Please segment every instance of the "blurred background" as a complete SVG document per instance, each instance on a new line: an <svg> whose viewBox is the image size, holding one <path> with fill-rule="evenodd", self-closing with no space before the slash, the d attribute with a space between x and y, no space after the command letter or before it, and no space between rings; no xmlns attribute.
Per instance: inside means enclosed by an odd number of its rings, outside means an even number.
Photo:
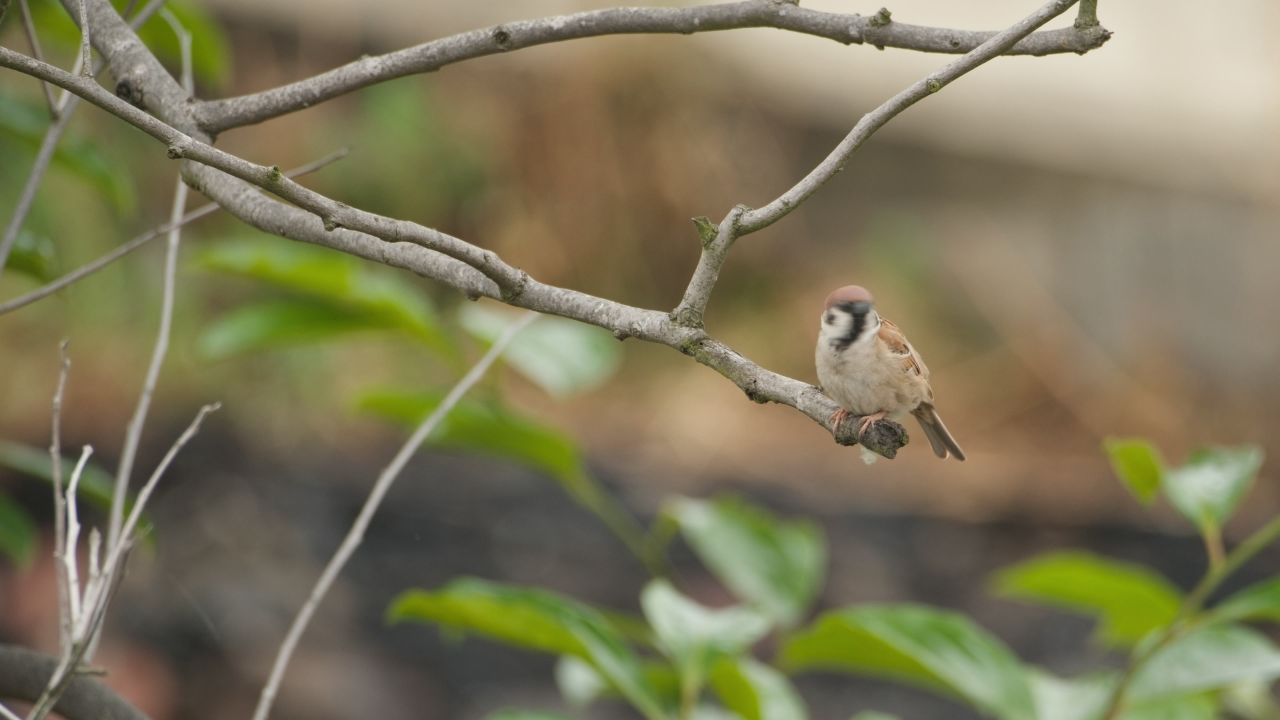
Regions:
<svg viewBox="0 0 1280 720"><path fill-rule="evenodd" d="M1045 548L1080 547L1156 566L1184 588L1202 571L1201 546L1167 508L1143 509L1112 477L1100 445L1107 436L1146 436L1174 463L1200 445L1255 443L1279 457L1280 375L1274 316L1280 305L1280 48L1280 5L1244 0L1209 18L1197 4L1100 3L1112 41L1088 55L996 59L896 118L799 211L736 246L708 311L707 329L765 367L811 382L818 313L830 288L856 282L874 290L882 313L904 328L931 367L939 409L970 456L967 463L939 462L920 442L871 467L791 408L751 404L732 384L670 349L628 341L609 349L611 376L573 393L549 393L509 372L492 382L512 407L576 441L588 470L640 518L652 518L670 496L736 493L784 514L811 517L827 532L830 560L823 607L870 601L922 601L969 612L1026 658L1069 673L1110 660L1088 641L1088 623L990 597L983 577ZM349 145L350 156L302 182L352 205L433 226L495 250L539 279L645 307L674 308L698 256L691 216L721 217L735 204L764 205L818 163L864 112L950 58L836 43L769 29L708 34L601 38L527 49L399 80L219 138L219 146L260 163L294 167ZM398 332L304 333L288 342L227 342L226 317L277 292L217 252L219 247L289 247L217 215L185 232L174 340L145 437L139 473L146 473L202 402L224 402L154 499L155 544L135 556L98 663L154 717L228 718L246 715L284 629L405 430L357 407L369 390L442 388L458 376L459 359ZM645 568L542 472L486 455L438 448L416 458L304 642L282 696L278 717L477 717L504 705L558 707L549 659L477 641L452 642L425 628L387 628L381 614L394 593L466 575L539 584L604 606L633 610ZM113 471L158 323L160 241L66 291L0 319L0 439L45 447L59 339L70 337L72 362L63 446L94 445L97 462ZM198 95L210 98L266 89L354 59L481 26L605 5L541 0L502 3L207 0L175 7L196 36ZM78 266L167 218L175 169L156 144L101 112L81 108L26 226L22 266L0 277L0 301ZM22 562L0 556L0 640L57 647L48 533ZM47 121L38 84L8 71L0 75L0 198L9 217ZM873 707L913 717L969 717L952 705L883 683L809 677L800 683L819 719ZM910 0L891 7L897 21L985 30L1009 25L1037 4L1004 0L973 4ZM413 277L370 271L414 290L451 344L471 349L456 319L466 300ZM0 492L43 526L49 518L48 486L0 469ZM52 57L69 67L75 32L52 2L32 4ZM1236 538L1280 507L1273 462L1227 535ZM725 596L678 547L674 561L690 593L711 604ZM146 36L174 68L172 33L154 20ZM870 15L881 3L806 1L805 6ZM0 29L4 46L27 47L12 17Z"/></svg>

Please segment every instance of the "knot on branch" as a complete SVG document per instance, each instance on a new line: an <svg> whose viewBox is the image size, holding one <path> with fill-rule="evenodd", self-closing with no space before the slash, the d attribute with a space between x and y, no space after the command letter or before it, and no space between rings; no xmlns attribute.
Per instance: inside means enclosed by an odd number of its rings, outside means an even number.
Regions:
<svg viewBox="0 0 1280 720"><path fill-rule="evenodd" d="M511 49L511 37L510 32L500 25L491 32L491 37L498 48L505 51Z"/></svg>
<svg viewBox="0 0 1280 720"><path fill-rule="evenodd" d="M832 429L833 437L838 444L845 446L860 445L888 459L895 459L897 451L909 443L908 431L901 425L891 420L881 420L872 424L859 439L858 426L862 419L858 416L848 415Z"/></svg>
<svg viewBox="0 0 1280 720"><path fill-rule="evenodd" d="M874 28L884 27L891 23L891 13L887 8L881 7L877 13L869 18L869 25Z"/></svg>
<svg viewBox="0 0 1280 720"><path fill-rule="evenodd" d="M125 78L118 81L115 90L115 95L131 105L140 109L145 109L144 92L129 79Z"/></svg>

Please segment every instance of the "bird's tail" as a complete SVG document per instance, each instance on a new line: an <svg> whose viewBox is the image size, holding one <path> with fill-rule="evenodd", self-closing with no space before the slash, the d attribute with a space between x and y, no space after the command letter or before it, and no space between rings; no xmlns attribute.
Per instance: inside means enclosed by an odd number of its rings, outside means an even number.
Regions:
<svg viewBox="0 0 1280 720"><path fill-rule="evenodd" d="M946 459L949 455L963 462L966 456L937 413L935 408L930 403L922 403L913 413L919 422L928 439L935 454L940 458Z"/></svg>

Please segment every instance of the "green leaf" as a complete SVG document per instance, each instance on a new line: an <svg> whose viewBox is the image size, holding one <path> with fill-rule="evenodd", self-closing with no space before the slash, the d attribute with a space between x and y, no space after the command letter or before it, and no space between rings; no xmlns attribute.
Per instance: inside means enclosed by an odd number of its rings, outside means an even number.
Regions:
<svg viewBox="0 0 1280 720"><path fill-rule="evenodd" d="M641 607L655 635L658 647L675 663L684 682L697 688L706 676L713 662L722 657L740 654L749 648L769 631L769 620L753 610L742 607L711 609L697 603L679 593L669 582L659 579L650 582L641 594Z"/></svg>
<svg viewBox="0 0 1280 720"><path fill-rule="evenodd" d="M1097 617L1100 621L1099 634L1102 641L1114 647L1131 648L1150 631L1174 621L1182 602L1180 592L1163 577L1140 565L1119 562L1083 552L1064 552L1047 554L999 572L992 583L996 592L1005 596L1077 611Z"/></svg>
<svg viewBox="0 0 1280 720"><path fill-rule="evenodd" d="M305 299L312 310L309 317L300 310L288 311L300 315L299 321L309 326L295 335L302 340L316 339L327 323L353 328L361 323L368 328L399 329L441 352L452 353L456 350L440 328L439 320L425 294L415 285L394 271L376 267L335 251L267 238L222 242L200 254L199 262L206 269L261 281ZM287 340L287 328L279 328L284 335ZM336 326L329 334L343 331Z"/></svg>
<svg viewBox="0 0 1280 720"><path fill-rule="evenodd" d="M1134 678L1131 695L1136 700L1145 700L1217 689L1243 681L1271 680L1280 676L1280 651L1263 635L1239 625L1213 625L1196 630L1177 640L1151 658Z"/></svg>
<svg viewBox="0 0 1280 720"><path fill-rule="evenodd" d="M825 548L821 534L813 524L803 521L781 521L761 510L736 499L728 498L711 502L682 498L675 502L670 511L679 523L684 538L707 566L736 596L764 612L777 622L789 626L799 621L810 606L821 582L825 563Z"/></svg>
<svg viewBox="0 0 1280 720"><path fill-rule="evenodd" d="M23 230L17 236L5 267L6 272L11 271L23 274L41 283L47 283L54 278L54 260L55 252L53 242L48 237L35 235Z"/></svg>
<svg viewBox="0 0 1280 720"><path fill-rule="evenodd" d="M131 213L136 203L133 179L129 167L105 156L96 142L73 131L67 133L54 151L53 166L86 183L110 201L113 209L122 214ZM0 97L0 134L14 138L34 152L41 144L51 121L43 103L33 102L4 92ZM59 8L58 12L65 20L65 12Z"/></svg>
<svg viewBox="0 0 1280 720"><path fill-rule="evenodd" d="M1215 622L1228 622L1262 620L1280 622L1280 576L1253 585L1238 592L1220 603L1207 613Z"/></svg>
<svg viewBox="0 0 1280 720"><path fill-rule="evenodd" d="M627 511L612 498L588 471L581 452L574 441L562 432L515 413L496 403L465 399L453 408L428 442L437 446L457 448L503 457L544 472L556 480L570 497L593 513L635 552L643 555L643 531ZM409 426L415 426L438 406L444 395L439 392L406 393L402 391L386 390L366 393L359 401L359 407Z"/></svg>
<svg viewBox="0 0 1280 720"><path fill-rule="evenodd" d="M1214 448L1198 451L1181 467L1165 472L1163 485L1167 496L1173 505L1203 532L1211 528L1221 528L1231 516L1240 500L1250 487L1263 460L1263 451L1254 445L1234 448Z"/></svg>
<svg viewBox="0 0 1280 720"><path fill-rule="evenodd" d="M28 514L5 495L0 492L0 554L7 555L19 565L25 567L29 565L34 553L36 529Z"/></svg>
<svg viewBox="0 0 1280 720"><path fill-rule="evenodd" d="M1135 438L1109 438L1103 443L1114 472L1143 504L1149 504L1156 498L1160 489L1163 464L1158 450L1147 441Z"/></svg>
<svg viewBox="0 0 1280 720"><path fill-rule="evenodd" d="M1037 720L1101 720L1118 677L1114 672L1067 680L1036 670L1030 670L1028 675L1037 709ZM1203 694L1179 694L1140 701L1131 697L1127 703L1129 707L1121 715L1121 720L1212 720L1217 717L1215 702Z"/></svg>
<svg viewBox="0 0 1280 720"><path fill-rule="evenodd" d="M0 465L52 484L52 463L47 449L0 440ZM77 498L88 502L104 511L109 510L112 500L114 477L90 460L84 467L77 489ZM62 461L63 471L63 483L67 482L78 458L64 456ZM148 535L153 529L145 514L139 525L138 536ZM132 499L127 504L126 512L132 506Z"/></svg>
<svg viewBox="0 0 1280 720"><path fill-rule="evenodd" d="M595 388L600 385L614 373L620 362L621 356L618 342L605 330L568 319L546 316L531 325L512 341L502 355L511 366L551 395L563 397ZM464 329L476 337L487 342L494 342L515 319L514 314L471 303L460 308L459 320Z"/></svg>
<svg viewBox="0 0 1280 720"><path fill-rule="evenodd" d="M378 324L379 318L348 311L321 303L298 300L278 300L241 306L207 325L200 337L198 346L201 353L210 359L223 359L239 354L326 340L346 334L386 326Z"/></svg>
<svg viewBox="0 0 1280 720"><path fill-rule="evenodd" d="M829 669L894 679L965 700L976 708L1007 720L1028 720L1035 717L1032 694L1020 662L1004 645L961 615L920 606L906 605L865 605L827 613L814 624L789 640L782 649L783 666L793 671Z"/></svg>
<svg viewBox="0 0 1280 720"><path fill-rule="evenodd" d="M537 711L528 711L504 709L487 715L485 720L570 720L567 716L556 713Z"/></svg>
<svg viewBox="0 0 1280 720"><path fill-rule="evenodd" d="M514 646L580 658L589 664L634 706L649 718L663 715L659 693L649 684L638 659L621 634L600 612L583 604L545 591L496 584L474 579L454 581L439 591L410 590L399 595L387 611L391 621L409 620L432 623L456 630L478 633Z"/></svg>
<svg viewBox="0 0 1280 720"><path fill-rule="evenodd" d="M714 665L710 678L712 687L723 704L745 720L807 720L808 712L802 699L785 675L749 656L726 658Z"/></svg>
<svg viewBox="0 0 1280 720"><path fill-rule="evenodd" d="M556 664L555 674L556 682L562 696L571 706L584 707L598 698L608 690L608 684L591 665L573 655L563 655Z"/></svg>

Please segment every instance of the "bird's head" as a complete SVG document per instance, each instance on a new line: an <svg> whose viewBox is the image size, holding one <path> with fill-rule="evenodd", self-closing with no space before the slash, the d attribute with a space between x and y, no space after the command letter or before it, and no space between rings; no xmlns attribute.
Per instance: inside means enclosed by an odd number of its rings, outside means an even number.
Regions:
<svg viewBox="0 0 1280 720"><path fill-rule="evenodd" d="M823 340L832 344L837 349L842 350L860 339L868 336L879 329L880 319L874 308L874 298L866 288L854 284L836 289L827 296L821 322L820 335Z"/></svg>

